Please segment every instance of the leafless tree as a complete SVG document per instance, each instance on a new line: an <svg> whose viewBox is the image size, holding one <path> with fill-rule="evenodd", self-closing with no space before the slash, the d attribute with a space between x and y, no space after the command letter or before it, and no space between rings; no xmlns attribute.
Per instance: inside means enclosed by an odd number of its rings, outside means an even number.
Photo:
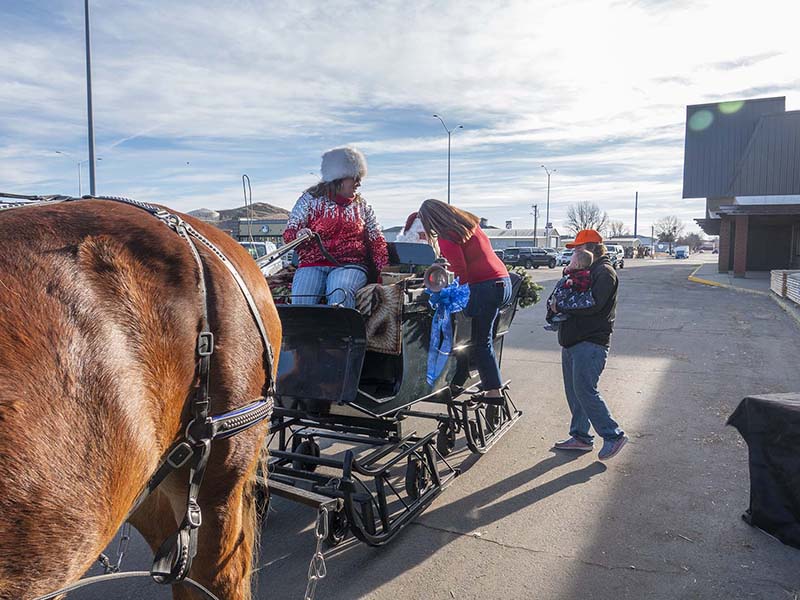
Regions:
<svg viewBox="0 0 800 600"><path fill-rule="evenodd" d="M611 221L609 224L610 236L611 238L626 236L630 234L630 233L623 221Z"/></svg>
<svg viewBox="0 0 800 600"><path fill-rule="evenodd" d="M584 201L569 205L567 212L567 228L577 235L578 231L585 229L594 229L602 233L608 228L608 217L607 213L602 211L597 204L589 201Z"/></svg>
<svg viewBox="0 0 800 600"><path fill-rule="evenodd" d="M654 228L659 241L669 243L669 252L672 253L672 248L673 244L681 235L684 229L684 225L677 216L666 216L659 220L654 224Z"/></svg>
<svg viewBox="0 0 800 600"><path fill-rule="evenodd" d="M678 238L677 245L684 245L689 246L692 251L697 251L700 247L702 245L703 241L699 234L692 232Z"/></svg>

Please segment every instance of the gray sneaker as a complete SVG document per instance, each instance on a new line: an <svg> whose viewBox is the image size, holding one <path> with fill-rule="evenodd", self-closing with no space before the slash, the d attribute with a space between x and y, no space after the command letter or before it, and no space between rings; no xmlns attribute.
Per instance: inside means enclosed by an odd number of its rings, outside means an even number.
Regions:
<svg viewBox="0 0 800 600"><path fill-rule="evenodd" d="M613 440L605 440L602 448L598 455L599 460L607 460L615 456L624 447L628 440L627 436L622 435L620 438Z"/></svg>
<svg viewBox="0 0 800 600"><path fill-rule="evenodd" d="M591 451L593 448L593 443L588 443L573 437L571 437L565 440L558 441L554 444L553 448L557 450L565 450L585 452Z"/></svg>

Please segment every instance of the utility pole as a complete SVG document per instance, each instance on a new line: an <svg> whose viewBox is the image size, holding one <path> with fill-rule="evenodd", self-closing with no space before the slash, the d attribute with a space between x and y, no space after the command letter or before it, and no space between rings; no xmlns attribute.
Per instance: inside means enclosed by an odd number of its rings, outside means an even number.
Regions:
<svg viewBox="0 0 800 600"><path fill-rule="evenodd" d="M634 228L634 237L637 237L638 212L638 191L636 191L635 202L635 207Z"/></svg>
<svg viewBox="0 0 800 600"><path fill-rule="evenodd" d="M655 257L655 247L654 230L654 226L651 225L651 258L654 259Z"/></svg>
<svg viewBox="0 0 800 600"><path fill-rule="evenodd" d="M550 189L550 181L551 173L558 171L555 169L550 170L544 165L539 165L547 172L547 185L546 208L546 213L545 234L546 238L545 243L546 247L550 247L550 230L551 226L549 214L549 209L550 201L549 203Z"/></svg>
<svg viewBox="0 0 800 600"><path fill-rule="evenodd" d="M89 170L90 192L92 196L96 196L95 173L95 151L93 121L92 97L91 74L91 58L90 35L89 4L89 0L85 0L85 34L86 56L87 103L88 125Z"/></svg>
<svg viewBox="0 0 800 600"><path fill-rule="evenodd" d="M534 224L534 247L538 247L537 229L538 223L538 205L532 205L533 210Z"/></svg>

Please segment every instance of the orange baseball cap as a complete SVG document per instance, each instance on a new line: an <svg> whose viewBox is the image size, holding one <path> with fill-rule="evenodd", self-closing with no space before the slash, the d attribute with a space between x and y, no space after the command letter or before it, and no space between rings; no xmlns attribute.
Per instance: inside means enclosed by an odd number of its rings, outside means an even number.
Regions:
<svg viewBox="0 0 800 600"><path fill-rule="evenodd" d="M593 229L585 229L578 232L574 241L566 244L566 248L573 248L588 243L602 243L603 239L599 232Z"/></svg>

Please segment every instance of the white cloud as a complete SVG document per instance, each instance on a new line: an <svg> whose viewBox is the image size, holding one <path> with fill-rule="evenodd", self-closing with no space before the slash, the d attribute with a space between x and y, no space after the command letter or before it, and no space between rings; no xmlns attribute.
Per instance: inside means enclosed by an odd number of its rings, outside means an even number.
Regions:
<svg viewBox="0 0 800 600"><path fill-rule="evenodd" d="M173 203L179 209L231 207L241 203L241 173L251 174L257 199L289 207L317 168L321 150L344 143L357 143L368 155L372 172L363 188L385 225L398 224L424 197L446 197L446 136L431 113L442 112L450 125L465 124L453 137L451 194L460 204L495 221L530 220L530 204L544 205L546 180L539 164L559 168L551 187L551 219L558 225L571 201L590 199L632 228L632 197L640 191L640 224L674 212L688 224L703 213L702 201L680 199L685 105L732 98L750 91L787 97L787 108L800 108L800 82L795 74L800 55L786 2L763 0L756 12L750 3L723 1L692 2L546 1L444 2L428 3L387 0L376 5L352 0L287 3L244 1L234 3L92 0L95 109L99 191ZM37 193L76 192L76 164L51 152L58 149L86 155L82 12L71 2L36 1L0 7L0 61L0 190Z"/></svg>

